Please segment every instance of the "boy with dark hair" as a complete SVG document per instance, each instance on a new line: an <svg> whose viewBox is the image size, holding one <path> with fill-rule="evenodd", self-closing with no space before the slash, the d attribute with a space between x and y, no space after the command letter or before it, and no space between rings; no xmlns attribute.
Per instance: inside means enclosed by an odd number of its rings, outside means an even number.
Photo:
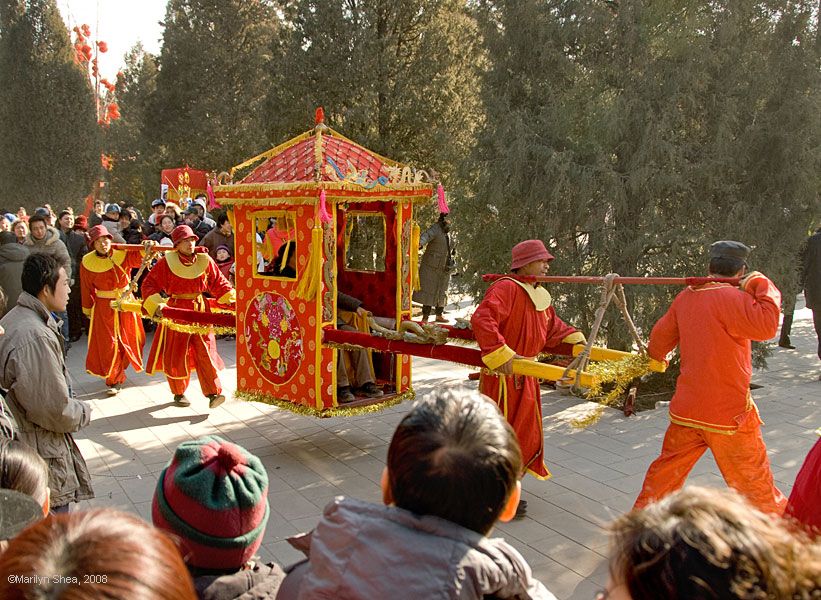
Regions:
<svg viewBox="0 0 821 600"><path fill-rule="evenodd" d="M446 391L417 403L396 429L388 451L388 463L382 475L383 506L339 496L327 506L317 527L311 533L291 538L290 543L309 557L307 562L296 567L283 584L280 597L289 598L295 586L301 599L334 597L360 599L400 597L407 598L483 598L554 599L553 595L536 579L522 556L502 539L486 537L496 521L508 521L514 516L520 495L521 454L514 432L493 403L487 398L473 391Z"/></svg>
<svg viewBox="0 0 821 600"><path fill-rule="evenodd" d="M383 485L384 500L417 514L434 515L486 536L509 503L517 504L520 493L521 452L512 429L490 402L477 394L458 397L451 392L420 403L402 420L394 433L389 449L384 475L388 478L387 485Z"/></svg>

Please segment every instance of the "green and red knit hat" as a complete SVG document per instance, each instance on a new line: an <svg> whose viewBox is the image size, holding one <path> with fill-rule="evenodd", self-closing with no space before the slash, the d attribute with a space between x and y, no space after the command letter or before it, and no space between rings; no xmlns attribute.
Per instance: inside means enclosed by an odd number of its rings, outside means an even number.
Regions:
<svg viewBox="0 0 821 600"><path fill-rule="evenodd" d="M264 467L258 458L243 448L216 436L206 436L196 440L184 442L178 446L170 463L160 475L152 504L152 519L155 526L173 533L181 539L184 558L189 566L205 569L223 570L239 568L255 554L261 544L269 513L267 497L268 477Z"/></svg>

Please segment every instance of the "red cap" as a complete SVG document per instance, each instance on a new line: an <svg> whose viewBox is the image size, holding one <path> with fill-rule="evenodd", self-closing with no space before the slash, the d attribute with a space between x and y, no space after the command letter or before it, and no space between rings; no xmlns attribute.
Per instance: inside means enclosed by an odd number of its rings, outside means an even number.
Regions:
<svg viewBox="0 0 821 600"><path fill-rule="evenodd" d="M171 235L172 241L175 247L179 242L191 238L197 239L198 236L194 233L190 226L186 225L179 225L173 230Z"/></svg>
<svg viewBox="0 0 821 600"><path fill-rule="evenodd" d="M511 269L517 269L537 260L544 260L549 261L555 258L550 254L541 240L534 240L521 241L512 248L511 254L512 258L511 265Z"/></svg>
<svg viewBox="0 0 821 600"><path fill-rule="evenodd" d="M113 239L112 235L104 225L96 225L90 229L88 233L89 237L89 244L91 245L98 239L102 237L107 237Z"/></svg>
<svg viewBox="0 0 821 600"><path fill-rule="evenodd" d="M78 229L87 230L88 221L87 217L84 215L78 215L75 220L74 229Z"/></svg>

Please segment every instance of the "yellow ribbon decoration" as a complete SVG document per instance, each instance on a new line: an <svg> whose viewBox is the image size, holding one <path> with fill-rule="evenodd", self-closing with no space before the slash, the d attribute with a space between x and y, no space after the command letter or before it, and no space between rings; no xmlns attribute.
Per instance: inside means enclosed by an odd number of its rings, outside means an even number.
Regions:
<svg viewBox="0 0 821 600"><path fill-rule="evenodd" d="M317 226L312 229L311 236L311 246L309 252L309 258L307 266L297 288L296 293L298 297L304 300L311 300L315 298L321 277L322 261L323 257L322 250L322 243L323 235L321 226Z"/></svg>
<svg viewBox="0 0 821 600"><path fill-rule="evenodd" d="M416 291L421 289L421 285L419 273L419 259L420 227L417 222L413 222L411 237L410 260L410 265L412 281L412 290Z"/></svg>

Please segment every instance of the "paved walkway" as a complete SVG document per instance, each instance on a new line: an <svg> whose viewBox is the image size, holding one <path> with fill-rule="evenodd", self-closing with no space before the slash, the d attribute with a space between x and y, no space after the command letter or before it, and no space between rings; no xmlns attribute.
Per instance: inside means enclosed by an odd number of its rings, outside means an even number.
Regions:
<svg viewBox="0 0 821 600"><path fill-rule="evenodd" d="M168 387L163 378L130 373L126 389L116 398L105 398L103 382L84 373L84 337L68 354L78 396L94 407L93 422L76 437L90 468L97 497L83 505L116 507L137 513L150 521L151 500L158 475L180 442L213 433L241 444L262 458L270 478L270 518L261 552L263 558L287 564L299 558L284 538L314 527L324 505L336 495L350 495L376 502L380 501L379 481L392 431L408 408L406 403L369 416L321 419L302 416L270 406L231 400L210 413L195 381L190 388L191 408L173 408ZM545 483L526 477L523 496L528 500L528 518L499 526L494 533L508 539L527 559L535 573L558 598L590 599L607 581L607 537L603 525L631 507L649 463L657 456L668 420L664 408L628 418L609 408L599 422L583 430L573 429L568 422L596 406L556 392L543 393L546 457L554 477ZM799 299L792 337L797 350L774 349L767 371L755 373L753 380L765 387L753 393L766 423L764 433L777 483L788 494L802 460L816 439L814 431L821 423L821 385L810 313ZM414 386L419 396L441 387L466 384L467 369L438 362L414 359ZM696 466L688 482L719 487L725 486L709 453ZM229 399L236 382L234 342L218 343L228 368L221 376Z"/></svg>

